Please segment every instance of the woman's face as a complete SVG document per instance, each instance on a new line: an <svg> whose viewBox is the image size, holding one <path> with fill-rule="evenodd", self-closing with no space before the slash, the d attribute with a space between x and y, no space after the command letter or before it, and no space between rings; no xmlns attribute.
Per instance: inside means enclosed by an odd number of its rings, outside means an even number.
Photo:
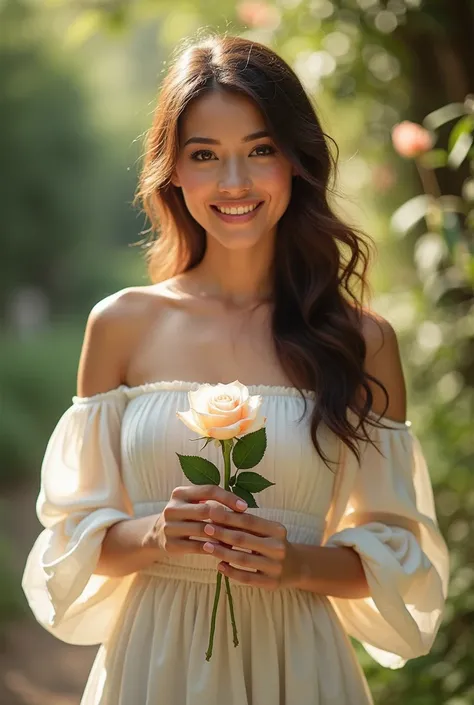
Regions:
<svg viewBox="0 0 474 705"><path fill-rule="evenodd" d="M227 249L239 249L251 247L275 234L277 224L287 207L290 199L293 170L291 163L279 152L267 133L263 117L254 102L245 96L229 92L213 91L193 101L183 114L179 134L180 150L173 181L174 185L181 187L184 199L191 214L207 233Z"/></svg>

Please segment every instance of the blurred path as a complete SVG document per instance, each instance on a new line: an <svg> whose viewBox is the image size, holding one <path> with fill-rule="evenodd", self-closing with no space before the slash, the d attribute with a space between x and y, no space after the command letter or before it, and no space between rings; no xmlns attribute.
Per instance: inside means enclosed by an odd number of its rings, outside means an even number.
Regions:
<svg viewBox="0 0 474 705"><path fill-rule="evenodd" d="M19 622L8 625L0 641L0 705L78 705L97 648L72 646L57 640L41 627L34 618L27 616ZM36 518L35 507L37 488L29 486L2 495L2 513L0 517L1 528L11 540L18 579L18 590L21 591L20 580L27 555L41 527Z"/></svg>

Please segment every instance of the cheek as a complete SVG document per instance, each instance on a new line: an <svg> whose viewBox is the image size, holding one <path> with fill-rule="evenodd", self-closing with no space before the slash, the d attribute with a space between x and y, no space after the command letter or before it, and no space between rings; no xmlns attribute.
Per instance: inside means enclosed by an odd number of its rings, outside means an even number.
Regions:
<svg viewBox="0 0 474 705"><path fill-rule="evenodd" d="M288 199L291 193L292 176L291 171L288 165L277 162L261 172L259 175L260 186L269 193L282 197L287 194Z"/></svg>
<svg viewBox="0 0 474 705"><path fill-rule="evenodd" d="M213 188L213 179L209 171L200 171L183 168L177 172L184 199L190 210L194 207L202 202L204 197L206 197Z"/></svg>
<svg viewBox="0 0 474 705"><path fill-rule="evenodd" d="M186 173L181 179L182 188L188 192L192 195L192 192L206 187L208 180L204 174L190 173Z"/></svg>

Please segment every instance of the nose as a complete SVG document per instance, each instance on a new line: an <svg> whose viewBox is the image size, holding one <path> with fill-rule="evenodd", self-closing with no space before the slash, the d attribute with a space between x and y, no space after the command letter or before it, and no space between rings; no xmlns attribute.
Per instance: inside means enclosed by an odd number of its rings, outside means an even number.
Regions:
<svg viewBox="0 0 474 705"><path fill-rule="evenodd" d="M218 187L219 191L227 193L234 196L239 195L243 192L251 190L252 184L252 180L243 160L237 158L233 159L228 159L223 161L219 178Z"/></svg>

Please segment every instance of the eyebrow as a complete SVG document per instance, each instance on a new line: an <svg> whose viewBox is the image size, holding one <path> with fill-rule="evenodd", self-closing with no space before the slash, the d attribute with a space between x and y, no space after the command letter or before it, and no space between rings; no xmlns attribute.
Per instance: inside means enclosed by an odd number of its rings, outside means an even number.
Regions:
<svg viewBox="0 0 474 705"><path fill-rule="evenodd" d="M185 147L189 144L195 144L218 145L222 144L217 140L212 138L195 136L188 139L184 144ZM260 130L250 134L241 139L243 143L245 143L253 141L260 138L269 137L269 134L267 130Z"/></svg>

